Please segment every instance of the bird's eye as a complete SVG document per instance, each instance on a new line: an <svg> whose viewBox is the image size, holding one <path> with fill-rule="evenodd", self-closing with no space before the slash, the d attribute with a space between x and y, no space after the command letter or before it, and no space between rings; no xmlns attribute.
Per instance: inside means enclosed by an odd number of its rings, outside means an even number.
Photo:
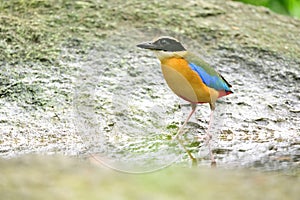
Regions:
<svg viewBox="0 0 300 200"><path fill-rule="evenodd" d="M168 43L168 41L164 39L163 40L162 39L160 43L162 44L160 45L167 45Z"/></svg>

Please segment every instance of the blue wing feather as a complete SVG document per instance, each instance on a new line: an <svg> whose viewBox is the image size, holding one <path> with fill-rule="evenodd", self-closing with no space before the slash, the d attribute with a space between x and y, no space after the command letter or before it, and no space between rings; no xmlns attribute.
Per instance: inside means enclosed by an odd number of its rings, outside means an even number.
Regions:
<svg viewBox="0 0 300 200"><path fill-rule="evenodd" d="M202 80L204 84L211 88L213 88L216 90L221 91L219 90L231 91L229 87L225 81L218 75L211 75L206 72L202 67L197 65L193 63L189 63L189 65L191 68L193 70L199 75Z"/></svg>

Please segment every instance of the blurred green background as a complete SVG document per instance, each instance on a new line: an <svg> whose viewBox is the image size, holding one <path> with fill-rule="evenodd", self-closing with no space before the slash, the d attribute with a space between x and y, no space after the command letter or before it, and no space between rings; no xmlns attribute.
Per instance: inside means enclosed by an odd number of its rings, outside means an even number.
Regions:
<svg viewBox="0 0 300 200"><path fill-rule="evenodd" d="M237 1L243 2L245 3L254 5L259 6L264 6L269 8L275 12L282 14L288 15L299 18L300 20L300 0L234 0Z"/></svg>

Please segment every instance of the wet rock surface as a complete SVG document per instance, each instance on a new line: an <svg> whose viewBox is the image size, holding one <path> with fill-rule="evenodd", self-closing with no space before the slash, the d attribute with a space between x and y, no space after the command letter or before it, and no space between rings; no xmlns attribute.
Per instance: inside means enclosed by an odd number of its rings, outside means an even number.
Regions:
<svg viewBox="0 0 300 200"><path fill-rule="evenodd" d="M169 2L156 1L152 4L140 1L128 1L122 5L116 1L111 3L103 2L96 8L105 10L102 16L87 16L81 19L103 19L103 22L91 21L94 25L101 24L96 37L86 40L77 35L60 38L64 44L56 62L49 63L35 57L21 62L8 57L1 61L0 118L1 127L0 144L0 155L6 159L29 153L56 154L57 153L82 157L93 155L101 162L119 170L141 172L159 169L173 163L186 166L190 165L189 159L177 142L170 140L190 111L190 106L171 92L165 83L161 74L159 63L152 53L136 48L136 44L160 35L171 35L181 40L189 50L197 53L219 71L233 86L234 94L218 100L212 132L213 136L212 146L219 166L227 168L252 168L262 170L291 170L299 167L300 159L300 109L299 82L300 76L299 31L300 21L274 14L265 9L248 6L233 2L206 1L192 2L181 7L181 1ZM196 138L206 133L209 117L209 105L199 105L196 115L188 124L184 139L184 143L199 160L199 165L208 165L209 161L206 145ZM79 11L93 10L93 2L75 6ZM88 32L85 26L82 32Z"/></svg>
<svg viewBox="0 0 300 200"><path fill-rule="evenodd" d="M89 105L89 109L85 109L84 116L90 116L91 112L96 122L98 118L97 131L92 127L93 136L104 132L102 139L89 141L90 133L86 138L89 144L96 142L94 151L105 157L106 162L111 163L107 159L115 159L123 163L136 162L145 167L144 163L154 159L156 167L169 164L169 162L186 163L189 159L181 149L179 145L170 140L171 136L175 133L190 111L190 105L176 97L168 88L161 75L159 63L152 53L141 51L135 48L136 41L141 37L141 41L152 36L144 36L140 31L136 31L137 39L133 38L124 40L129 51L122 51L123 47L122 38L133 34L126 32L120 35L109 38L91 53L83 65L88 75L83 72L84 81L80 85L94 88L89 96L93 96L94 101L88 100L90 104L79 102L77 103L83 106ZM234 52L225 50L221 47L210 56L206 57L230 82L233 86L234 94L221 99L218 101L212 131L214 138L212 145L219 165L227 167L256 168L266 170L283 170L299 166L299 114L299 102L297 94L298 87L290 87L296 84L299 77L299 62L289 60L266 53L248 51ZM200 105L196 114L196 118L192 119L185 134L185 144L200 160L200 164L206 165L209 161L207 149L203 141L196 140L199 135L205 136L209 118L209 105ZM106 141L97 148L99 140ZM194 42L195 50L197 45L202 46ZM101 61L95 60L96 55ZM110 60L111 56L117 60ZM119 162L117 166L123 166ZM102 47L106 51L101 51ZM99 122L103 126L98 126Z"/></svg>

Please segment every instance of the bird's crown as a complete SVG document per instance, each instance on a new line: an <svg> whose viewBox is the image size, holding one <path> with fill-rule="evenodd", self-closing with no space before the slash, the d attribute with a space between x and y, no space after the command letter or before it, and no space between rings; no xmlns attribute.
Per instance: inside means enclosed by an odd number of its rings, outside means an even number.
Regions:
<svg viewBox="0 0 300 200"><path fill-rule="evenodd" d="M176 39L172 37L168 36L162 36L157 38L152 41L139 44L137 46L141 48L148 49L156 51L158 51L173 52L186 51L186 50L180 42Z"/></svg>

